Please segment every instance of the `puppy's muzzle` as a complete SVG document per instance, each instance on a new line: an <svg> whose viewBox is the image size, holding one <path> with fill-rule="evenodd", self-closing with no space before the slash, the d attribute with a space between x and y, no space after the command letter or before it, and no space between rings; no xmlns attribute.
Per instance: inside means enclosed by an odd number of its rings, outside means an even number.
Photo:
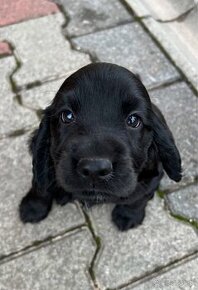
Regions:
<svg viewBox="0 0 198 290"><path fill-rule="evenodd" d="M109 159L101 158L83 158L81 159L80 159L77 165L77 172L84 178L88 180L97 180L104 179L111 175L113 168L111 161Z"/></svg>

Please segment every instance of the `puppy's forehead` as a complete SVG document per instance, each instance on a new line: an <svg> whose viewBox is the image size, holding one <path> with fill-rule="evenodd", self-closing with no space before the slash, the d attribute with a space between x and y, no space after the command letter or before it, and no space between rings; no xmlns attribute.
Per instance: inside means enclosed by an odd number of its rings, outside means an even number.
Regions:
<svg viewBox="0 0 198 290"><path fill-rule="evenodd" d="M95 64L91 64L82 68L69 77L63 84L60 89L58 93L62 98L64 102L68 103L74 99L81 105L85 104L88 105L94 104L99 106L101 105L103 106L114 105L114 107L118 106L122 103L134 99L147 99L148 97L145 89L141 82L133 73L126 69L120 66L112 64L104 63L99 63Z"/></svg>

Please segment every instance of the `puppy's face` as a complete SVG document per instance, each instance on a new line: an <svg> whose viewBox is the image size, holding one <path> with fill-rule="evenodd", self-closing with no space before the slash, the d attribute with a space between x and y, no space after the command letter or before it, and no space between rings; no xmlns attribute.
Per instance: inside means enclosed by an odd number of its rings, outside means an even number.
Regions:
<svg viewBox="0 0 198 290"><path fill-rule="evenodd" d="M73 193L78 199L93 200L97 199L108 200L112 200L117 197L124 198L133 192L137 184L139 175L146 162L148 161L148 151L152 143L153 137L153 132L151 122L151 115L152 109L150 100L146 91L140 80L133 74L127 70L116 65L104 64L89 65L78 71L66 80L61 87L47 113L50 119L51 148L50 151L54 162L56 178L59 185L65 189L65 191Z"/></svg>

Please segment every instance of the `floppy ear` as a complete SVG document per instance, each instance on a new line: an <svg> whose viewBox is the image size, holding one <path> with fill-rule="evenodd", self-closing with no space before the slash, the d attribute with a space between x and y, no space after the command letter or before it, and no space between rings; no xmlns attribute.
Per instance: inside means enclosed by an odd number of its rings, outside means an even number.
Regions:
<svg viewBox="0 0 198 290"><path fill-rule="evenodd" d="M50 128L49 119L46 113L42 120L40 124L39 129L34 132L30 145L30 151L32 152L33 164L33 172L32 187L26 195L22 200L19 207L20 217L23 222L37 222L41 220L46 217L51 208L52 204L53 197L55 176L53 162L50 156Z"/></svg>
<svg viewBox="0 0 198 290"><path fill-rule="evenodd" d="M48 192L50 189L50 184L54 178L54 174L53 165L50 155L50 126L48 117L46 113L42 120L40 124L39 129L35 131L30 144L30 149L32 153L33 160L32 165L33 163L33 174L32 187L34 187L39 195L45 195L47 190Z"/></svg>
<svg viewBox="0 0 198 290"><path fill-rule="evenodd" d="M160 111L156 106L152 104L153 112L153 116L152 120L153 122L154 140L155 144L156 144L158 149L158 153L164 169L170 178L177 182L181 181L182 175L181 160L179 152L175 144L174 139L170 130L166 123L165 119Z"/></svg>

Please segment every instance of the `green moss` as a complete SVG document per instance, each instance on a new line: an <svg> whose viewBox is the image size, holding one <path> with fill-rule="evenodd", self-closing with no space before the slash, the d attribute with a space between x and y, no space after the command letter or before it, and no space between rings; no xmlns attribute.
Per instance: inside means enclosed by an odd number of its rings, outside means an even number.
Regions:
<svg viewBox="0 0 198 290"><path fill-rule="evenodd" d="M26 85L26 89L28 90L34 88L34 87L42 85L42 82L40 81L36 81L34 82L33 82L29 84Z"/></svg>
<svg viewBox="0 0 198 290"><path fill-rule="evenodd" d="M19 105L22 105L22 99L20 95L18 93L16 96L15 94L15 99Z"/></svg>
<svg viewBox="0 0 198 290"><path fill-rule="evenodd" d="M17 93L19 90L16 84L13 79L13 74L14 74L13 72L10 76L10 80L11 88L14 93Z"/></svg>
<svg viewBox="0 0 198 290"><path fill-rule="evenodd" d="M190 224L192 226L198 230L198 221L186 218L186 217L172 213L170 213L172 217L173 217L179 221L183 221L182 222Z"/></svg>
<svg viewBox="0 0 198 290"><path fill-rule="evenodd" d="M94 271L94 267L95 261L99 252L101 248L101 241L100 237L95 234L90 218L86 211L83 208L82 210L84 214L87 225L89 229L92 234L94 240L96 244L96 250L93 257L89 267L89 273L92 280L97 290L98 285L97 284L96 277Z"/></svg>
<svg viewBox="0 0 198 290"><path fill-rule="evenodd" d="M14 131L9 134L8 137L15 137L20 136L26 133L26 130L24 129L20 129L15 131Z"/></svg>
<svg viewBox="0 0 198 290"><path fill-rule="evenodd" d="M42 109L37 109L39 110L36 110L37 117L38 117L40 121L43 116L43 110Z"/></svg>
<svg viewBox="0 0 198 290"><path fill-rule="evenodd" d="M187 219L189 218L179 215L175 214L170 211L170 215L179 221L181 221L185 223L189 224L195 228L196 229L198 229L198 221L191 219ZM166 193L158 189L157 192L157 196L158 194L159 198L164 199L166 194Z"/></svg>
<svg viewBox="0 0 198 290"><path fill-rule="evenodd" d="M157 195L162 199L164 199L165 195L165 192L162 191L158 189L157 191Z"/></svg>
<svg viewBox="0 0 198 290"><path fill-rule="evenodd" d="M20 90L19 89L17 85L13 79L14 74L19 70L22 64L21 63L16 55L15 50L15 48L12 43L9 43L9 45L11 48L13 52L13 54L16 64L16 66L12 72L9 77L11 86L13 92L16 93Z"/></svg>

